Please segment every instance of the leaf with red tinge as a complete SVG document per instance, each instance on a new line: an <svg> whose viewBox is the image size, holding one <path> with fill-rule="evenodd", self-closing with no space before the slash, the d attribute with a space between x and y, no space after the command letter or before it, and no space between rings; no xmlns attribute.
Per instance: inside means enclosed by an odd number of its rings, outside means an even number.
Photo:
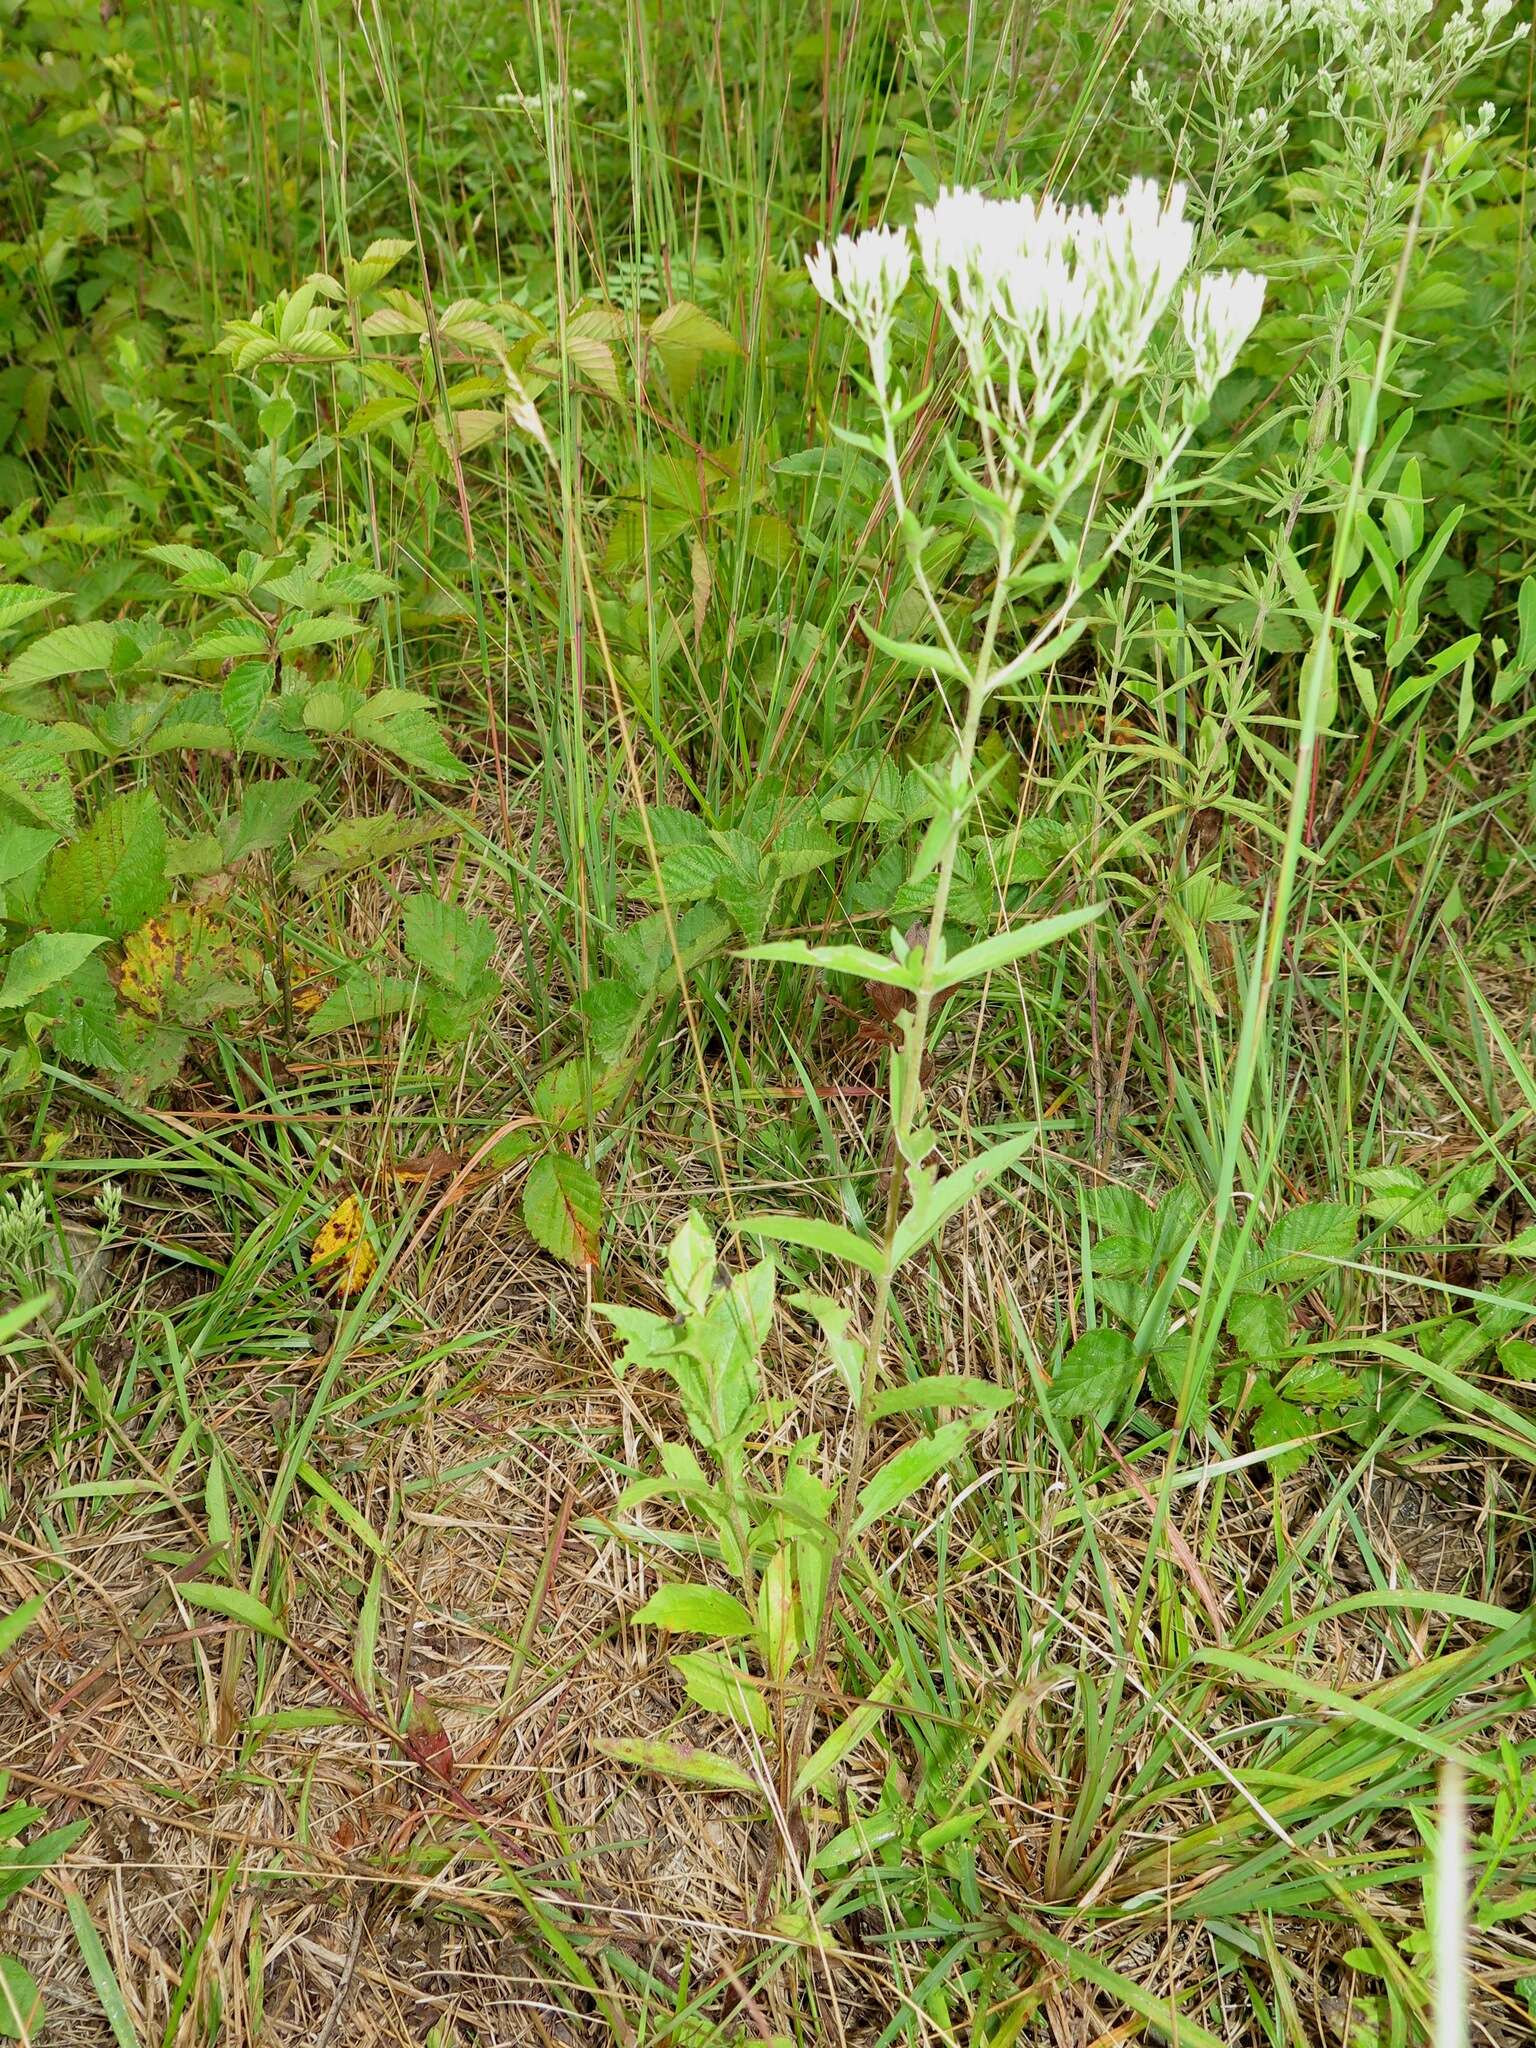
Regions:
<svg viewBox="0 0 1536 2048"><path fill-rule="evenodd" d="M444 1782L452 1782L456 1775L456 1765L451 1743L434 1710L425 1702L413 1699L402 1745L407 1757L422 1770Z"/></svg>
<svg viewBox="0 0 1536 2048"><path fill-rule="evenodd" d="M522 1202L523 1217L530 1234L546 1250L569 1265L594 1268L598 1260L598 1238L602 1212L601 1191L589 1169L569 1154L551 1151L536 1161L525 1183Z"/></svg>

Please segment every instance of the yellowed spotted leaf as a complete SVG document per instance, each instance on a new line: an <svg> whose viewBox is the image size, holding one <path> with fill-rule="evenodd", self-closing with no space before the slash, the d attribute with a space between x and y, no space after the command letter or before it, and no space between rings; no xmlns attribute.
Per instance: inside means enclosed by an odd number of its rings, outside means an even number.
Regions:
<svg viewBox="0 0 1536 2048"><path fill-rule="evenodd" d="M317 1233L311 1249L311 1267L316 1276L342 1299L351 1299L362 1291L378 1266L378 1257L371 1240L366 1209L356 1194L349 1194L340 1202Z"/></svg>
<svg viewBox="0 0 1536 2048"><path fill-rule="evenodd" d="M119 993L124 1001L144 1015L155 1018L163 1013L166 992L186 954L188 913L183 906L175 906L166 916L153 918L125 939L118 979Z"/></svg>
<svg viewBox="0 0 1536 2048"><path fill-rule="evenodd" d="M198 1023L211 1007L223 1007L235 991L224 986L240 967L229 927L199 904L177 903L124 938L117 976L119 993L123 1001L142 1015L188 1023Z"/></svg>

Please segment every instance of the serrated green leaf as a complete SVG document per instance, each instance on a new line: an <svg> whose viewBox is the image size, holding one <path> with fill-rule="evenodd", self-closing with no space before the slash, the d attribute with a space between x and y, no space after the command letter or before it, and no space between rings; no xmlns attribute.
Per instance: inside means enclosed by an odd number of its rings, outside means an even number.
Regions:
<svg viewBox="0 0 1536 2048"><path fill-rule="evenodd" d="M307 1034L312 1037L390 1019L402 1013L410 1004L413 992L410 984L398 978L380 974L366 967L358 966L351 969L308 1019Z"/></svg>
<svg viewBox="0 0 1536 2048"><path fill-rule="evenodd" d="M54 927L120 938L137 929L162 908L170 893L166 875L167 833L158 798L152 789L143 787L108 801L74 841L58 849L50 861L38 899L40 916Z"/></svg>
<svg viewBox="0 0 1536 2048"><path fill-rule="evenodd" d="M1347 1260L1354 1255L1358 1234L1357 1215L1347 1204L1328 1202L1301 1204L1286 1211L1274 1222L1254 1263L1269 1278L1284 1284L1300 1281L1317 1282L1326 1277L1330 1263Z"/></svg>
<svg viewBox="0 0 1536 2048"><path fill-rule="evenodd" d="M1060 1422L1091 1416L1106 1426L1113 1421L1138 1384L1142 1366L1128 1334L1102 1325L1079 1338L1065 1354L1052 1380L1048 1396L1052 1415Z"/></svg>
<svg viewBox="0 0 1536 2048"><path fill-rule="evenodd" d="M269 652L269 637L266 627L256 620L238 616L210 629L197 638L186 651L186 658L191 661L260 659Z"/></svg>
<svg viewBox="0 0 1536 2048"><path fill-rule="evenodd" d="M598 1261L598 1243L602 1212L601 1190L592 1173L582 1162L563 1152L550 1152L535 1161L524 1184L522 1207L523 1219L531 1235L545 1250L573 1267L595 1267Z"/></svg>
<svg viewBox="0 0 1536 2048"><path fill-rule="evenodd" d="M111 666L118 641L118 629L107 621L92 621L59 627L31 644L14 657L5 673L4 686L20 690L69 675L107 669Z"/></svg>
<svg viewBox="0 0 1536 2048"><path fill-rule="evenodd" d="M1238 1348L1246 1357L1258 1361L1270 1361L1282 1355L1291 1345L1290 1320L1285 1300L1276 1294L1235 1294L1228 1307L1226 1325Z"/></svg>
<svg viewBox="0 0 1536 2048"><path fill-rule="evenodd" d="M46 590L28 584L0 584L0 631L12 630L39 611L70 594Z"/></svg>
<svg viewBox="0 0 1536 2048"><path fill-rule="evenodd" d="M1262 1399L1250 1430L1255 1448L1268 1449L1310 1435L1315 1427L1305 1411L1271 1390ZM1294 1449L1279 1452L1268 1460L1271 1471L1279 1478L1303 1466L1311 1454L1310 1445L1300 1444Z"/></svg>
<svg viewBox="0 0 1536 2048"><path fill-rule="evenodd" d="M352 716L350 729L355 739L373 745L442 782L456 783L464 780L468 772L451 751L438 728L429 697L402 690L385 690L366 700Z"/></svg>
<svg viewBox="0 0 1536 2048"><path fill-rule="evenodd" d="M439 898L428 890L410 896L403 909L402 924L406 953L413 963L443 988L461 997L469 995L495 955L495 933L487 918L469 915L459 904Z"/></svg>
<svg viewBox="0 0 1536 2048"><path fill-rule="evenodd" d="M45 932L23 942L6 958L4 979L0 983L0 1010L17 1009L32 1003L39 995L67 979L103 942L102 935L76 932Z"/></svg>
<svg viewBox="0 0 1536 2048"><path fill-rule="evenodd" d="M1425 1187L1420 1175L1411 1167L1387 1166L1361 1171L1356 1177L1369 1194L1364 1208L1367 1213L1386 1225L1411 1237L1425 1240L1436 1239L1444 1232L1447 1220L1442 1203Z"/></svg>
<svg viewBox="0 0 1536 2048"><path fill-rule="evenodd" d="M273 664L266 660L243 660L235 663L222 685L220 693L221 715L238 748L252 730L270 694L274 676Z"/></svg>

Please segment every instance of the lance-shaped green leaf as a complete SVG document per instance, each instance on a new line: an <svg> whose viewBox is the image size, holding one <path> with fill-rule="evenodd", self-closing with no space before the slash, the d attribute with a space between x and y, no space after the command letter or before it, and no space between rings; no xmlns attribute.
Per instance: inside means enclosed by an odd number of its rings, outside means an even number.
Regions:
<svg viewBox="0 0 1536 2048"><path fill-rule="evenodd" d="M613 1760L665 1777L713 1789L758 1794L761 1788L747 1771L732 1761L696 1746L675 1744L660 1738L598 1738L594 1747Z"/></svg>
<svg viewBox="0 0 1536 2048"><path fill-rule="evenodd" d="M892 638L882 633L865 620L860 620L861 630L874 646L900 667L910 672L936 674L967 687L971 680L970 673L963 663L942 646L910 642Z"/></svg>
<svg viewBox="0 0 1536 2048"><path fill-rule="evenodd" d="M940 967L935 976L935 989L944 990L994 971L1053 944L1101 916L1105 906L1093 904L999 933L961 952Z"/></svg>
<svg viewBox="0 0 1536 2048"><path fill-rule="evenodd" d="M854 945L814 946L802 941L779 941L747 948L741 956L749 960L808 965L828 971L857 975L861 978L915 991L921 972L922 954L915 948L904 961Z"/></svg>
<svg viewBox="0 0 1536 2048"><path fill-rule="evenodd" d="M909 1177L910 1205L898 1228L892 1245L891 1262L894 1270L931 1240L951 1216L1012 1165L1037 1141L1033 1130L988 1148L948 1175L935 1180L927 1168L914 1169Z"/></svg>
<svg viewBox="0 0 1536 2048"><path fill-rule="evenodd" d="M971 1421L955 1420L944 1425L931 1436L907 1444L876 1471L860 1492L858 1513L853 1526L853 1535L861 1534L880 1518L894 1511L952 1461L959 1456L977 1425Z"/></svg>
<svg viewBox="0 0 1536 2048"><path fill-rule="evenodd" d="M742 1219L741 1230L774 1242L797 1244L852 1263L878 1277L885 1269L885 1256L881 1247L858 1236L847 1228L822 1218L786 1216L758 1216Z"/></svg>

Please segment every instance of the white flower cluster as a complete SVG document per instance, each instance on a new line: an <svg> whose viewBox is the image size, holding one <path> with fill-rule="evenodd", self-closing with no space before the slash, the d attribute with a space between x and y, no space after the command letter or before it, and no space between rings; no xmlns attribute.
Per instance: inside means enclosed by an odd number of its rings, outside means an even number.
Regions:
<svg viewBox="0 0 1536 2048"><path fill-rule="evenodd" d="M896 304L906 286L911 272L911 252L905 230L879 227L854 236L840 235L830 248L821 244L806 264L813 283L823 299L853 325L869 349L876 388L883 392L889 380L889 346Z"/></svg>
<svg viewBox="0 0 1536 2048"><path fill-rule="evenodd" d="M914 232L922 267L966 356L975 384L986 386L999 359L1007 369L1009 412L1021 417L1026 369L1031 385L1030 410L1046 414L1070 365L1082 352L1087 380L1125 386L1146 367L1154 331L1172 301L1193 254L1194 228L1184 215L1185 188L1175 184L1164 196L1153 180L1136 179L1099 212L1087 207L1065 208L1050 196L994 199L972 189L944 189L934 204L917 209ZM911 253L905 232L882 227L817 249L807 266L817 290L860 334L870 351L876 389L886 392L894 311L910 275ZM1245 272L1204 279L1184 292L1183 326L1194 360L1194 383L1204 398L1226 374L1260 313L1265 279Z"/></svg>
<svg viewBox="0 0 1536 2048"><path fill-rule="evenodd" d="M1335 58L1364 82L1417 86L1421 81L1410 65L1410 46L1435 7L1436 0L1158 0L1162 11L1191 45L1226 70L1241 70L1296 31L1316 29ZM1436 53L1440 70L1453 73L1486 53L1514 0L1463 0L1442 30ZM1530 31L1526 22L1511 32L1515 40Z"/></svg>
<svg viewBox="0 0 1536 2048"><path fill-rule="evenodd" d="M567 103L573 106L584 105L589 95L580 86L567 89L555 84L544 94L519 91L500 92L496 96L496 104L499 108L537 114L548 108L555 109Z"/></svg>
<svg viewBox="0 0 1536 2048"><path fill-rule="evenodd" d="M1219 50L1284 38L1295 27L1303 0L1161 0L1162 10L1190 41L1203 48Z"/></svg>

